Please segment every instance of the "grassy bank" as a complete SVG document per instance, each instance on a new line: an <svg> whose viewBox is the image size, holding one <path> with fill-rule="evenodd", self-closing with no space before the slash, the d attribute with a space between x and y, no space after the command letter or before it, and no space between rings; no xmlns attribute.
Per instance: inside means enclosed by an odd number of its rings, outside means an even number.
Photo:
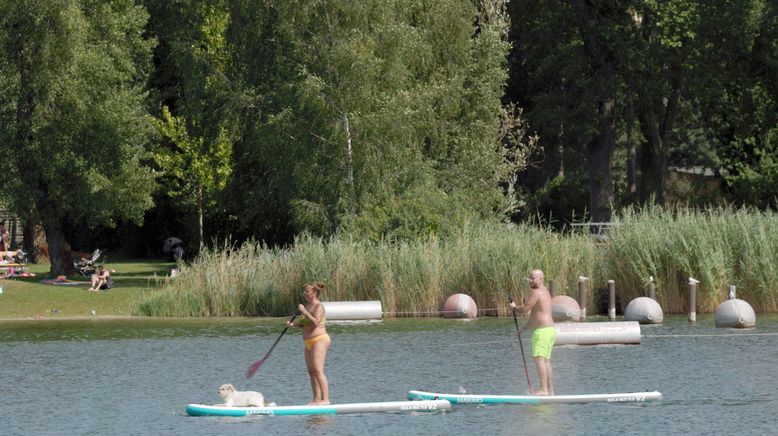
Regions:
<svg viewBox="0 0 778 436"><path fill-rule="evenodd" d="M26 278L0 279L0 284L3 288L3 292L0 296L0 319L23 318L47 318L92 317L93 309L97 317L106 316L127 316L132 315L136 306L151 289L157 289L163 284L165 275L174 264L154 261L118 261L107 263L107 267L117 271L113 274L115 285L111 290L97 293L85 291L89 286L87 278L74 276L70 280L83 282L83 284L70 286L43 284L40 280L46 278L50 268L48 264L30 264L30 272L34 272L37 276Z"/></svg>
<svg viewBox="0 0 778 436"><path fill-rule="evenodd" d="M381 300L384 311L396 316L436 314L449 294L460 293L471 295L484 312L504 312L508 293L520 298L527 292L524 278L531 268L544 268L548 280L554 280L558 293L577 297L577 277L589 276L587 306L593 314L610 278L615 280L618 294L624 303L644 294L649 275L656 279L657 297L666 313L686 313L687 277L699 278L697 313L712 313L726 297L726 285L738 285L738 297L749 302L757 312L776 312L778 288L778 220L774 214L724 208L711 211L668 210L626 211L616 221L605 242L598 242L586 234L562 234L530 226L475 225L447 238L398 243L373 243L342 238L328 241L305 237L299 239L291 250L281 250L250 243L234 248L207 251L182 270L182 274L162 291L152 293L137 308L137 314L157 316L221 316L288 315L300 300L301 285L317 279L328 284L325 300Z"/></svg>

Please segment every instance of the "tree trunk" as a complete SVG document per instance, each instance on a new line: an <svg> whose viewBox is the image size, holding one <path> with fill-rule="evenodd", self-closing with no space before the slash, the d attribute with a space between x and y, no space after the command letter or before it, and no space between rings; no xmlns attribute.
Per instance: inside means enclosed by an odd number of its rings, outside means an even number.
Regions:
<svg viewBox="0 0 778 436"><path fill-rule="evenodd" d="M649 54L646 58L646 63L639 82L636 86L639 103L636 108L639 122L645 140L641 144L638 163L641 170L639 189L639 198L642 203L653 202L664 205L667 174L667 158L670 148L672 130L679 111L679 102L685 82L685 73L683 68L688 52L681 47L667 62L656 65ZM645 52L650 53L654 25L649 22L650 17L646 17L642 36ZM667 90L666 93L655 91L658 89Z"/></svg>
<svg viewBox="0 0 778 436"><path fill-rule="evenodd" d="M587 145L587 158L589 170L590 205L592 222L610 222L612 206L614 199L614 193L612 171L612 161L615 144L615 98L602 98L599 105L598 115L600 119L598 132Z"/></svg>
<svg viewBox="0 0 778 436"><path fill-rule="evenodd" d="M48 252L51 265L50 274L55 276L62 275L72 275L75 271L72 255L69 244L66 240L61 224L57 219L44 219L43 224L48 245Z"/></svg>
<svg viewBox="0 0 778 436"><path fill-rule="evenodd" d="M27 253L28 262L33 263L37 263L38 253L37 248L35 245L35 223L26 217L23 221L22 225L23 243L22 250Z"/></svg>
<svg viewBox="0 0 778 436"><path fill-rule="evenodd" d="M626 166L626 176L627 190L630 202L634 202L637 194L638 184L638 172L637 147L633 144L634 138L633 133L633 129L635 118L634 102L630 99L627 109L626 116L626 139L628 151Z"/></svg>
<svg viewBox="0 0 778 436"><path fill-rule="evenodd" d="M666 171L666 159L663 141L656 118L652 113L643 112L640 118L640 123L645 139L641 145L639 162L641 170L640 199L641 203L651 203L664 204L664 191Z"/></svg>
<svg viewBox="0 0 778 436"><path fill-rule="evenodd" d="M202 186L199 186L197 191L198 193L197 205L198 211L198 225L199 245L201 252L204 246L204 205L203 190Z"/></svg>
<svg viewBox="0 0 778 436"><path fill-rule="evenodd" d="M614 195L612 171L612 159L615 146L616 114L615 96L617 79L616 74L615 58L612 52L612 47L602 33L608 26L601 23L606 20L602 18L592 2L581 0L574 0L573 6L579 21L579 26L593 76L593 82L598 98L598 131L587 145L587 156L589 171L591 222L606 222L610 220Z"/></svg>
<svg viewBox="0 0 778 436"><path fill-rule="evenodd" d="M15 143L18 149L18 157L20 177L25 185L36 188L34 198L30 199L35 204L35 210L42 218L48 246L48 254L51 266L50 273L54 275L68 275L75 272L70 247L66 240L55 204L51 198L45 185L42 181L42 175L38 167L30 156L34 153L33 117L36 109L35 99L36 87L33 78L33 68L24 54L24 47L19 46L17 50L16 61L19 72L19 97L16 104L16 124ZM43 92L39 88L37 92Z"/></svg>

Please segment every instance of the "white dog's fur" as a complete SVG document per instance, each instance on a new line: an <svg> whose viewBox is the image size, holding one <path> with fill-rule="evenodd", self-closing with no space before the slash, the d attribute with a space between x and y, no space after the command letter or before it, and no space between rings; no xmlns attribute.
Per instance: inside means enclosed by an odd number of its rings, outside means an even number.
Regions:
<svg viewBox="0 0 778 436"><path fill-rule="evenodd" d="M261 407L265 406L264 398L261 393L254 391L237 391L233 384L225 384L219 387L219 394L225 401L225 406L232 407L251 407L249 406Z"/></svg>

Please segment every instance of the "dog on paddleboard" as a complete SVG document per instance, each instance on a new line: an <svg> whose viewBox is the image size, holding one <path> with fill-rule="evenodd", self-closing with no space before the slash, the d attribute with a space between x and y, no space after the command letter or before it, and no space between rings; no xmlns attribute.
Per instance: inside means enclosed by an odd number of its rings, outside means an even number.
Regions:
<svg viewBox="0 0 778 436"><path fill-rule="evenodd" d="M225 402L224 405L228 407L265 407L264 397L261 393L254 391L239 391L231 384L224 384L219 387L218 392ZM268 406L275 406L275 403L269 403Z"/></svg>

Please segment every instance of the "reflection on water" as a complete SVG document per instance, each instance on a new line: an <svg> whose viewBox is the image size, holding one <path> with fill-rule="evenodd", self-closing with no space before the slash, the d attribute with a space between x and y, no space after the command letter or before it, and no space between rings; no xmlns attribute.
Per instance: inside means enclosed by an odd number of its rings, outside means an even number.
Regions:
<svg viewBox="0 0 778 436"><path fill-rule="evenodd" d="M232 383L244 390L257 390L280 405L307 404L310 392L299 331L288 331L258 375L247 381L244 376L247 366L266 352L284 326L285 319L156 319L0 322L0 428L3 435L52 434L124 434L148 435L205 434L250 435L313 431L317 434L391 434L415 432L425 434L475 433L512 434L617 434L740 433L747 428L755 434L770 434L776 422L778 379L773 374L778 355L778 317L759 315L756 330L716 329L711 317L698 316L697 324L686 323L685 317L666 317L663 325L643 327L641 345L619 346L567 346L554 349L555 388L559 394L607 393L660 390L665 396L661 402L638 404L592 404L525 406L456 406L449 412L363 414L359 415L228 418L190 417L182 413L187 403L221 403L215 389L223 383ZM410 389L456 392L504 394L525 393L527 384L511 318L494 318L465 323L440 319L400 319L380 323L331 325L333 343L326 366L333 402L341 403L403 400ZM24 386L25 396L18 398L14 386ZM537 380L532 362L528 361L533 384ZM45 405L28 399L46 398Z"/></svg>
<svg viewBox="0 0 778 436"><path fill-rule="evenodd" d="M312 416L305 417L306 429L311 430L315 430L318 434L328 426L333 423L333 417L328 415L316 415Z"/></svg>

